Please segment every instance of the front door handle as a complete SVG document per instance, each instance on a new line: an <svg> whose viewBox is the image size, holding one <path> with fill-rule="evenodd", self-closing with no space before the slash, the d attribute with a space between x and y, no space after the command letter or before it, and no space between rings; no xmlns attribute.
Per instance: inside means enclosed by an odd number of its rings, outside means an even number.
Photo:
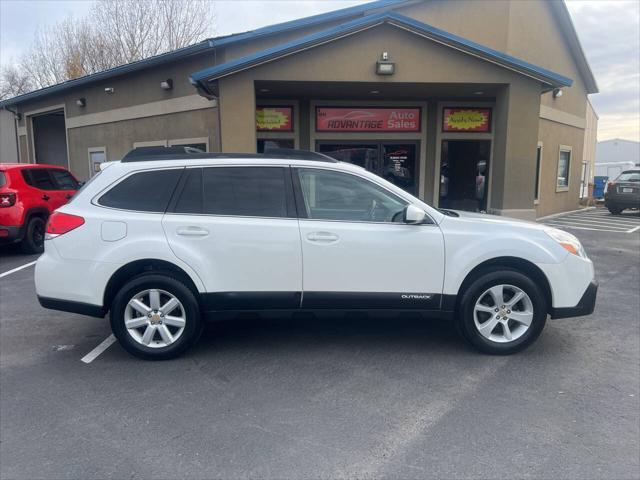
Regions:
<svg viewBox="0 0 640 480"><path fill-rule="evenodd" d="M307 239L312 242L321 243L333 243L339 241L339 236L333 233L329 232L312 232L307 234Z"/></svg>
<svg viewBox="0 0 640 480"><path fill-rule="evenodd" d="M192 237L203 237L209 235L209 231L199 227L192 226L188 227L182 227L177 229L176 232L178 235Z"/></svg>

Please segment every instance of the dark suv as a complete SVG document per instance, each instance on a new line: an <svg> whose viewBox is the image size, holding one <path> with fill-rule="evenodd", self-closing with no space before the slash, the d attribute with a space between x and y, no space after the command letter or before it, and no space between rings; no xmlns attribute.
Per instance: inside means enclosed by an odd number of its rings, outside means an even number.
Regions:
<svg viewBox="0 0 640 480"><path fill-rule="evenodd" d="M607 190L605 194L605 207L614 215L620 214L624 209L635 208L640 208L640 168L623 171L614 181L609 181L607 185Z"/></svg>
<svg viewBox="0 0 640 480"><path fill-rule="evenodd" d="M79 184L75 177L64 168L52 165L16 164L0 164L0 245L20 242L21 249L26 253L42 253L44 244L45 224L50 214L59 207L67 203L79 188Z"/></svg>

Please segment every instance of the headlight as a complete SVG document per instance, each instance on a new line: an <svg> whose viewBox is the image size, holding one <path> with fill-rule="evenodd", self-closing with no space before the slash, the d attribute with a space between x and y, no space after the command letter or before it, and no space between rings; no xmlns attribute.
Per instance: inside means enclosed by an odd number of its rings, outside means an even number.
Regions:
<svg viewBox="0 0 640 480"><path fill-rule="evenodd" d="M583 258L587 258L586 253L579 240L573 235L567 232L558 229L552 228L544 230L548 235L557 242L566 250L570 253L579 256Z"/></svg>

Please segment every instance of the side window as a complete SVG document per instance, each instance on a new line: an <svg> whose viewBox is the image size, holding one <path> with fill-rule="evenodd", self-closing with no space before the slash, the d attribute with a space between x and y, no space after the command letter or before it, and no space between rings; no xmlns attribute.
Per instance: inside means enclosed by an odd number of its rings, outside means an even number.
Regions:
<svg viewBox="0 0 640 480"><path fill-rule="evenodd" d="M557 174L557 188L568 188L569 182L569 177L571 154L571 150L561 149L559 153L558 169Z"/></svg>
<svg viewBox="0 0 640 480"><path fill-rule="evenodd" d="M57 185L57 189L62 190L77 190L79 187L77 182L73 176L68 172L64 170L55 169L51 169L50 172L54 180Z"/></svg>
<svg viewBox="0 0 640 480"><path fill-rule="evenodd" d="M202 178L203 172L203 168L193 168L186 170L184 183L182 189L173 209L174 213L193 214L202 214L203 199Z"/></svg>
<svg viewBox="0 0 640 480"><path fill-rule="evenodd" d="M30 168L28 169L24 169L22 172L26 183L31 186L43 190L54 190L56 189L52 179L47 169L43 168Z"/></svg>
<svg viewBox="0 0 640 480"><path fill-rule="evenodd" d="M164 213L183 169L170 169L141 172L133 174L117 184L99 198L98 203L103 206L121 209L137 211Z"/></svg>
<svg viewBox="0 0 640 480"><path fill-rule="evenodd" d="M309 219L352 221L387 222L401 222L403 209L408 203L372 182L350 174L318 169L297 169L307 214Z"/></svg>
<svg viewBox="0 0 640 480"><path fill-rule="evenodd" d="M203 213L217 215L251 216L268 217L287 217L285 169L281 167L216 167L203 169Z"/></svg>

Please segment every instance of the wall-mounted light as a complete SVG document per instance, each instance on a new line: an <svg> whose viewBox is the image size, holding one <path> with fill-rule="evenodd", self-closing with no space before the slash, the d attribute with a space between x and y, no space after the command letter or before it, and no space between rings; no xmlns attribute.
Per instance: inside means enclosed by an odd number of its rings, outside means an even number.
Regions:
<svg viewBox="0 0 640 480"><path fill-rule="evenodd" d="M160 87L164 90L171 90L173 87L173 81L172 79L168 79L166 80L165 80L160 83Z"/></svg>
<svg viewBox="0 0 640 480"><path fill-rule="evenodd" d="M112 87L107 87L104 89L105 93L109 94L113 94L114 92L114 88Z"/></svg>
<svg viewBox="0 0 640 480"><path fill-rule="evenodd" d="M80 98L76 99L76 102L75 102L78 107L85 107L86 105L86 99L84 98Z"/></svg>
<svg viewBox="0 0 640 480"><path fill-rule="evenodd" d="M557 89L554 89L552 94L553 96L553 98L558 98L562 96L563 94L563 93L562 89L558 88L555 88Z"/></svg>
<svg viewBox="0 0 640 480"><path fill-rule="evenodd" d="M380 58L376 64L376 73L379 75L393 75L395 72L395 63L390 60L388 52L383 52Z"/></svg>

